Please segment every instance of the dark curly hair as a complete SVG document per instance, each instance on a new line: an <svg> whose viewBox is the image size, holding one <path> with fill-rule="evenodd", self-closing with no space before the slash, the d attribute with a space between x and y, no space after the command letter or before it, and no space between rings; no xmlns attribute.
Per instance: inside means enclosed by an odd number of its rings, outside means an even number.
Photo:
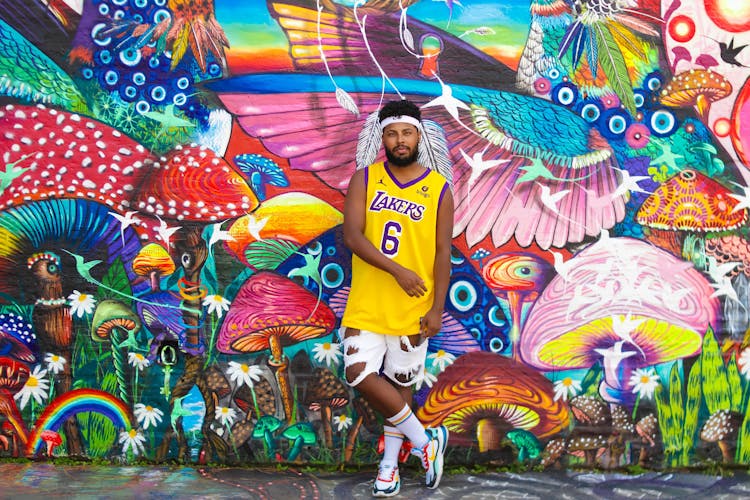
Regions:
<svg viewBox="0 0 750 500"><path fill-rule="evenodd" d="M418 106L412 102L404 99L405 100L396 100L387 102L379 112L379 121L382 121L386 118L393 116L410 116L420 121L421 121L421 112Z"/></svg>

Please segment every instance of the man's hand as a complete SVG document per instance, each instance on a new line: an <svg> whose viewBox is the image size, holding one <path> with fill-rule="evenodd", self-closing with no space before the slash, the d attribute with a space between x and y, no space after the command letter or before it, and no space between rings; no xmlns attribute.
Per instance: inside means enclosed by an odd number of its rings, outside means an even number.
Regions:
<svg viewBox="0 0 750 500"><path fill-rule="evenodd" d="M420 319L420 334L426 338L432 337L438 333L439 333L442 327L442 313L431 309L425 316Z"/></svg>
<svg viewBox="0 0 750 500"><path fill-rule="evenodd" d="M411 270L403 267L393 274L393 275L400 287L411 297L421 297L427 292L427 288L424 282L420 276Z"/></svg>

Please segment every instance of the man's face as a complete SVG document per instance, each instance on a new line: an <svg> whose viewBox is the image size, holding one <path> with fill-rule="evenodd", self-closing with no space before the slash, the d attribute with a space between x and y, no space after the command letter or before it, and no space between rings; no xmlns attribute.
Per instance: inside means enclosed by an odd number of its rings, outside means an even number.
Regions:
<svg viewBox="0 0 750 500"><path fill-rule="evenodd" d="M383 143L388 163L397 166L406 166L410 165L416 161L418 156L418 145L420 137L418 129L413 125L406 123L396 123L388 124L383 131Z"/></svg>

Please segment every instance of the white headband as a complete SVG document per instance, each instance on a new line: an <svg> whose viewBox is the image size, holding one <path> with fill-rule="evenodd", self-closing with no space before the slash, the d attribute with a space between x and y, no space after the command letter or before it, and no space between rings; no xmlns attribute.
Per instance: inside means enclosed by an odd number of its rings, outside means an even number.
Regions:
<svg viewBox="0 0 750 500"><path fill-rule="evenodd" d="M405 115L399 116L391 116L384 119L380 122L381 131L385 129L385 127L393 123L407 123L413 125L419 129L421 125L420 121L415 118L411 116Z"/></svg>

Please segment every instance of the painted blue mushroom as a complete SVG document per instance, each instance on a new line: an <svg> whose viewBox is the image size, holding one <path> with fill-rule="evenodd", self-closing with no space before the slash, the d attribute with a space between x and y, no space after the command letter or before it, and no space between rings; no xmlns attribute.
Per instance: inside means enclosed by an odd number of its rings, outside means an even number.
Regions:
<svg viewBox="0 0 750 500"><path fill-rule="evenodd" d="M238 168L246 175L253 190L260 201L266 200L266 183L278 187L286 187L290 184L283 171L274 161L259 154L241 154L234 157L234 161Z"/></svg>

